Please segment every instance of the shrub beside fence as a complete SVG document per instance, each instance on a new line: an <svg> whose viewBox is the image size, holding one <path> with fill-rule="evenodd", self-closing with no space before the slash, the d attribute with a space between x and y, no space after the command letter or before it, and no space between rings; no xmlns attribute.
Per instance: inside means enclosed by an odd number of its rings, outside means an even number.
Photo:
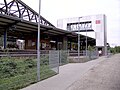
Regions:
<svg viewBox="0 0 120 90"><path fill-rule="evenodd" d="M19 56L11 56L13 54L8 54L10 53L8 51L7 54L6 54L2 56L1 54L0 61L0 90L15 90L25 87L29 85L37 82L37 62L36 55L30 56L26 54L26 55L21 54L21 57L20 55L16 54L17 55ZM59 73L58 70L59 72L59 58L57 62L51 61L54 59L50 59L50 54L48 50L47 52L43 52L39 55L41 55L40 64L40 79L43 80ZM53 68L52 66L55 65L55 64L57 65ZM53 57L56 57L56 55L54 55L53 53ZM57 67L55 71L54 68L56 67ZM58 56L60 55L57 55L57 57ZM59 52L58 50L57 52ZM15 52L14 54L15 55ZM51 62L53 63L50 63Z"/></svg>
<svg viewBox="0 0 120 90"><path fill-rule="evenodd" d="M19 89L25 87L29 85L37 82L37 52L35 51L9 51L5 52L0 52L0 90L14 90ZM50 51L41 51L40 58L40 79L43 80L50 77L55 75L59 73L59 65L64 65L68 63L69 63L69 61L68 57L75 57L79 54L75 51L71 52L73 51L61 50L56 51L58 50L54 50ZM87 54L91 60L92 59L97 58L96 56L97 56L96 52L92 52L88 51ZM85 53L87 52L82 52L81 51L80 56L84 56L86 55Z"/></svg>

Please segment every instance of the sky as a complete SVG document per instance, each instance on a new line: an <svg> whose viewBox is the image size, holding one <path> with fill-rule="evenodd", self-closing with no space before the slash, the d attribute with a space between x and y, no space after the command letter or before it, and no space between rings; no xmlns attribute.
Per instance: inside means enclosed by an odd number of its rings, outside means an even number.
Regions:
<svg viewBox="0 0 120 90"><path fill-rule="evenodd" d="M107 42L112 46L120 45L120 14L120 0L41 0L41 15L49 21L56 26L57 26L57 21L58 19L67 18L77 17L91 15L101 14L105 14L107 17ZM39 10L39 0L21 0L24 2L36 11L38 12Z"/></svg>

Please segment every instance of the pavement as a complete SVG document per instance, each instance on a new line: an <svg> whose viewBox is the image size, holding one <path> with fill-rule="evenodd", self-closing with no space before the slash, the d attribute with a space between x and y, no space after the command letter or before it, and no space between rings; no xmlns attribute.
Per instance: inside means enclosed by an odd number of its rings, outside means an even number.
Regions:
<svg viewBox="0 0 120 90"><path fill-rule="evenodd" d="M120 54L117 54L113 56L109 58L108 58L102 62L98 63L100 64L92 68L75 82L69 86L66 90L120 90Z"/></svg>
<svg viewBox="0 0 120 90"><path fill-rule="evenodd" d="M90 69L95 66L99 63L105 60L105 57L101 57L98 59L94 60L84 63L71 63L66 65L60 66L59 70L59 74L47 79L37 83L29 86L25 88L21 89L24 90L66 90L66 88L70 86L70 85L76 81L85 73Z"/></svg>
<svg viewBox="0 0 120 90"><path fill-rule="evenodd" d="M119 71L120 65L120 53L109 58L104 57L100 57L99 59L94 60L84 63L73 63L65 65L60 67L60 71L58 75L52 77L37 83L29 86L25 88L21 89L24 90L120 90L120 69Z"/></svg>

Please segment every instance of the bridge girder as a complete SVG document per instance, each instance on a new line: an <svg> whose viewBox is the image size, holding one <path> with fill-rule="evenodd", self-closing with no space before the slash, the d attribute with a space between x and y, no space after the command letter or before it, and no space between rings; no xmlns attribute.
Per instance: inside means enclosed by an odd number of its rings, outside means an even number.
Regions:
<svg viewBox="0 0 120 90"><path fill-rule="evenodd" d="M4 14L9 16L18 17L18 18L32 22L38 23L38 18L39 14L35 11L20 0L13 0L10 2L6 2L8 1L4 0L3 3L0 3L0 14L3 14L4 16ZM40 20L40 24L47 26L56 27L53 25L43 17L41 15Z"/></svg>

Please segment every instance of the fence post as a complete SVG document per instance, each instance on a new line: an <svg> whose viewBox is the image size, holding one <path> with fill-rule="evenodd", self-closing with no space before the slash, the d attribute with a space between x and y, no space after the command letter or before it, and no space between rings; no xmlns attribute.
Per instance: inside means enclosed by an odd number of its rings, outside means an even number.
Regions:
<svg viewBox="0 0 120 90"><path fill-rule="evenodd" d="M61 65L61 50L59 50L59 65Z"/></svg>
<svg viewBox="0 0 120 90"><path fill-rule="evenodd" d="M69 50L67 50L67 60L69 64Z"/></svg>

